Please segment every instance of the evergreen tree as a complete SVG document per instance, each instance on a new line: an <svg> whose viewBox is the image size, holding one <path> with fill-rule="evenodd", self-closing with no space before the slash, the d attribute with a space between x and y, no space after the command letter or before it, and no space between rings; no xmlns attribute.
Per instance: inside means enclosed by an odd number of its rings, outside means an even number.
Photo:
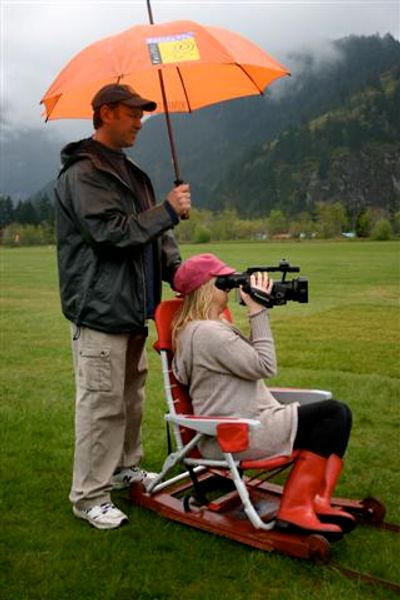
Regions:
<svg viewBox="0 0 400 600"><path fill-rule="evenodd" d="M36 203L36 209L38 216L39 222L45 222L54 225L55 220L55 216L54 207L52 203L47 194L43 194Z"/></svg>
<svg viewBox="0 0 400 600"><path fill-rule="evenodd" d="M35 208L32 202L29 200L21 201L20 199L14 212L14 217L15 221L21 224L26 224L35 225L39 223L40 219L38 213Z"/></svg>
<svg viewBox="0 0 400 600"><path fill-rule="evenodd" d="M14 209L12 201L10 196L0 196L0 230L14 221Z"/></svg>

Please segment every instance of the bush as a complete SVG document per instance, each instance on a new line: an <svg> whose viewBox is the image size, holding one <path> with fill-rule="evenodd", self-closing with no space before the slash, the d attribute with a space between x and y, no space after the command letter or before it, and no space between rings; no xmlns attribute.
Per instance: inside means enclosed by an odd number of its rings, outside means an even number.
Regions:
<svg viewBox="0 0 400 600"><path fill-rule="evenodd" d="M370 236L373 226L374 215L372 210L368 209L360 213L357 218L356 223L356 228L355 226L357 237L367 238Z"/></svg>
<svg viewBox="0 0 400 600"><path fill-rule="evenodd" d="M215 213L210 224L211 239L221 241L238 239L238 216L236 210L227 208L224 211Z"/></svg>
<svg viewBox="0 0 400 600"><path fill-rule="evenodd" d="M54 227L46 222L39 225L33 225L16 223L12 223L3 229L1 238L1 242L3 245L16 247L21 246L42 245L55 244L55 236Z"/></svg>
<svg viewBox="0 0 400 600"><path fill-rule="evenodd" d="M289 225L289 232L292 237L298 239L308 238L312 238L316 231L317 226L312 220L310 215L306 212L303 212L296 216L295 220L291 221Z"/></svg>
<svg viewBox="0 0 400 600"><path fill-rule="evenodd" d="M356 232L358 237L368 238L369 237L373 237L373 231L377 223L382 220L386 220L390 223L390 220L388 212L381 208L373 207L369 207L361 212L358 216L356 222ZM396 215L394 215L393 221L393 225L396 231ZM393 235L393 229L392 232Z"/></svg>
<svg viewBox="0 0 400 600"><path fill-rule="evenodd" d="M391 224L388 219L382 218L377 221L372 230L371 235L372 239L377 240L385 241L391 239L393 232Z"/></svg>
<svg viewBox="0 0 400 600"><path fill-rule="evenodd" d="M194 243L206 243L210 242L211 238L211 234L210 230L206 227L200 224L198 224L195 229L194 232Z"/></svg>
<svg viewBox="0 0 400 600"><path fill-rule="evenodd" d="M281 210L271 210L268 219L267 223L268 235L271 237L278 234L286 233L288 226L287 220L285 216Z"/></svg>
<svg viewBox="0 0 400 600"><path fill-rule="evenodd" d="M323 238L333 238L339 236L344 231L348 224L348 221L345 206L340 202L329 203L327 202L318 202L316 206L317 212L317 226L319 235Z"/></svg>
<svg viewBox="0 0 400 600"><path fill-rule="evenodd" d="M394 221L394 233L398 236L400 236L400 211L399 211L395 213L393 221Z"/></svg>

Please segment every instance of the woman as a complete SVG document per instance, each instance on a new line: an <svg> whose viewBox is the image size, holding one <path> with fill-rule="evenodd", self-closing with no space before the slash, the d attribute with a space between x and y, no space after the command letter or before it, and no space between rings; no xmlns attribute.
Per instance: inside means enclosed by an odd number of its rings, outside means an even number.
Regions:
<svg viewBox="0 0 400 600"><path fill-rule="evenodd" d="M236 272L212 254L201 254L184 261L177 270L174 279L174 288L184 296L183 304L173 324L173 340L174 350L173 371L178 380L189 387L194 414L257 418L262 426L251 432L249 449L234 456L240 459L266 458L281 455L290 455L293 449L300 449L299 455L285 485L276 525L284 529L295 529L334 537L353 528L355 522L352 515L331 506L330 500L343 467L342 458L346 449L351 429L351 412L345 404L332 400L302 406L297 403L283 405L276 400L262 380L273 376L277 373L275 350L267 309L260 305L241 289L240 294L247 307L250 324L250 338L246 337L234 326L223 319L223 312L228 304L228 293L215 287L216 277ZM251 275L250 286L269 294L274 283L265 272ZM205 458L221 458L221 452L215 440L211 438L199 444L199 450Z"/></svg>

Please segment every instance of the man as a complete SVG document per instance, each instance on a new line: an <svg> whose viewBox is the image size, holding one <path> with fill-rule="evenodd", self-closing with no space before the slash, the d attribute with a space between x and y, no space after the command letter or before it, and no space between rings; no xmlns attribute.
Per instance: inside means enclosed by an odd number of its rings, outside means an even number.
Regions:
<svg viewBox="0 0 400 600"><path fill-rule="evenodd" d="M143 111L154 111L157 104L142 97L127 85L110 84L100 89L92 100L94 131L93 137L66 145L61 154L63 165L56 184L56 202L59 280L63 314L71 321L73 354L76 389L75 446L72 488L70 494L74 514L100 529L115 528L128 521L126 515L111 503L111 489L126 487L133 482L148 483L154 475L143 470L138 466L142 458L141 429L147 362L145 351L147 320L152 317L161 297L161 280L171 282L181 259L172 230L182 216L186 216L191 206L189 185L181 185L170 191L163 203L157 205L149 177L121 150L133 145L140 130Z"/></svg>

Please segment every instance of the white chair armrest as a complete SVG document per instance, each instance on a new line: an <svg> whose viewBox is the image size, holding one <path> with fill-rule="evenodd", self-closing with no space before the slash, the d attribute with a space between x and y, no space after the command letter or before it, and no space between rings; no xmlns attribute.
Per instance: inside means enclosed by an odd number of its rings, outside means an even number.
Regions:
<svg viewBox="0 0 400 600"><path fill-rule="evenodd" d="M267 387L276 400L284 404L298 402L301 404L311 404L320 401L332 399L332 394L330 391L315 389L287 388Z"/></svg>
<svg viewBox="0 0 400 600"><path fill-rule="evenodd" d="M262 424L257 420L253 419L221 417L203 417L188 415L178 415L174 416L169 414L165 416L166 421L176 425L185 427L206 435L213 436L217 436L217 426L223 423L226 424L247 424L250 429L258 428Z"/></svg>

